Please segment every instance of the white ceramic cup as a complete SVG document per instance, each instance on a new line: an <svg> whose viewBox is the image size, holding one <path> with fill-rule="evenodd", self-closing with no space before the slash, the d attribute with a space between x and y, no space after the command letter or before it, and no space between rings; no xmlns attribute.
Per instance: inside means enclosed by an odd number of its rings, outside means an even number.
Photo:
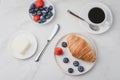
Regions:
<svg viewBox="0 0 120 80"><path fill-rule="evenodd" d="M104 24L106 24L107 20L107 14L106 10L102 7L96 7L98 6L94 7L96 6L92 7L88 10L87 15L87 19L88 23L89 23L96 26L100 26ZM95 23L90 20L88 16L89 13L91 9L93 9L94 8L98 8L102 9L105 15L105 16L104 20L100 23Z"/></svg>

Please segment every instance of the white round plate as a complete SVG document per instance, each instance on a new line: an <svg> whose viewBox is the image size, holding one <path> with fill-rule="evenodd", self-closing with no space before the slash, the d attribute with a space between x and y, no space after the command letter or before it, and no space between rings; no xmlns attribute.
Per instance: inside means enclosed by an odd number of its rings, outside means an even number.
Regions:
<svg viewBox="0 0 120 80"><path fill-rule="evenodd" d="M21 59L27 59L33 56L35 53L37 49L37 41L35 37L32 33L23 31L18 31L20 32L14 33L16 34L12 36L9 42L8 47L11 54L12 55L16 58ZM23 56L22 54L13 52L11 48L12 42L16 36L20 36L18 35L24 35L30 42L30 47L24 54Z"/></svg>
<svg viewBox="0 0 120 80"><path fill-rule="evenodd" d="M59 55L54 55L56 63L57 63L60 68L65 74L70 75L80 75L85 73L91 70L95 64L96 62L96 61L92 63L86 62L82 60L76 58L72 56L68 48L63 48L61 45L62 42L66 42L66 39L68 35L73 34L73 33L72 33L68 34L62 37L57 43L55 47L61 47L63 50L63 55L57 56ZM95 44L93 40L86 35L78 34L79 33L74 33L82 38L89 44L95 53L96 54L97 53L97 49ZM80 72L76 69L79 67L75 67L73 64L74 61L79 61L80 65L84 67L86 69L82 72ZM65 64L63 61L63 57L64 59L65 57L69 58L69 63ZM68 73L68 68L73 68L74 70L74 72L72 73Z"/></svg>
<svg viewBox="0 0 120 80"><path fill-rule="evenodd" d="M53 20L53 19L55 15L55 8L53 4L52 4L50 0L44 0L44 6L50 7L49 6L51 5L53 7L53 11L52 9L53 16L45 22L40 24L40 23L34 21L33 19L33 17L29 12L29 15L32 21L33 21L36 23L37 23L41 25L46 24ZM35 1L31 3L31 4L35 2L37 0L33 0Z"/></svg>
<svg viewBox="0 0 120 80"><path fill-rule="evenodd" d="M110 29L113 22L113 18L111 10L105 5L101 3L95 2L92 3L89 3L82 7L80 11L80 16L86 20L88 20L88 12L91 8L96 7L102 8L102 9L106 10L107 16L107 18L105 24L103 24L99 26L100 30L96 31L95 31L91 29L90 29L89 25L85 25L88 24L82 21L80 21L81 25L86 28L86 31L90 33L96 34L100 34L105 32Z"/></svg>

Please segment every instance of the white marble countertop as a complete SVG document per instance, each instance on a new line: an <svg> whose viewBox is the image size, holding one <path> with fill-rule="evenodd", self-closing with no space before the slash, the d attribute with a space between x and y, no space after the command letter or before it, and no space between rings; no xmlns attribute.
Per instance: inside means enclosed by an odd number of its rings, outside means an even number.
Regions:
<svg viewBox="0 0 120 80"><path fill-rule="evenodd" d="M119 74L120 68L120 63L119 65L120 57L120 50L119 52L120 44L120 25L120 8L119 10L120 5L120 1L118 0L58 0L58 2L54 2L54 3L56 10L56 15L53 21L47 25L41 26L31 21L28 15L28 10L29 6L32 1L33 0L0 0L0 80L119 80L120 78ZM66 9L70 9L78 13L82 6L89 2L93 2L95 1L99 1L109 6L113 13L114 19L114 23L109 31L103 34L98 35L88 34L88 35L92 37L94 41L95 41L98 48L98 58L97 62L95 66L91 71L84 75L78 76L69 76L64 74L59 68L55 62L53 54L53 48L60 37L68 33L73 32L78 32L80 33L85 32L80 25L78 19L74 18L68 14L67 15ZM35 55L30 59L26 60L25 61L16 59L10 55L10 54L7 49L8 45L8 42L11 36L16 32L20 30L26 30L31 32L35 34L39 44L38 51L35 53L37 54L40 52L46 42L44 41L47 39L48 35L53 28L56 23L58 23L61 25L61 29L59 33L53 40L46 50L39 63L35 63L34 61Z"/></svg>

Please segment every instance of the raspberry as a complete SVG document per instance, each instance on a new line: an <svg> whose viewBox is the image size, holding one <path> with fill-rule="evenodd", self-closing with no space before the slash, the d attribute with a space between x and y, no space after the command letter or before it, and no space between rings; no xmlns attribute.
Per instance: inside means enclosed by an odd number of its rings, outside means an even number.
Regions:
<svg viewBox="0 0 120 80"><path fill-rule="evenodd" d="M42 0L37 0L35 3L36 8L40 8L44 6L44 1Z"/></svg>
<svg viewBox="0 0 120 80"><path fill-rule="evenodd" d="M58 47L56 47L54 51L55 54L58 55L62 55L63 53L63 52L62 48Z"/></svg>
<svg viewBox="0 0 120 80"><path fill-rule="evenodd" d="M35 15L33 19L36 23L38 20L40 20L40 16L36 15Z"/></svg>

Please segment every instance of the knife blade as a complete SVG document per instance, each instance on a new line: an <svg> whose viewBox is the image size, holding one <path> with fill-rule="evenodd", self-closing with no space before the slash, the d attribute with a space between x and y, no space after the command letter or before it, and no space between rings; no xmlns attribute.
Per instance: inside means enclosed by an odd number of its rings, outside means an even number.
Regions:
<svg viewBox="0 0 120 80"><path fill-rule="evenodd" d="M53 30L50 34L48 38L48 41L51 41L55 36L59 30L60 29L60 25L58 24L56 24Z"/></svg>
<svg viewBox="0 0 120 80"><path fill-rule="evenodd" d="M35 59L35 62L38 62L40 58L43 54L45 50L49 44L50 42L55 36L58 32L60 28L60 25L58 24L56 24L53 30L50 34L47 40L47 42L45 46L42 50L37 56Z"/></svg>

